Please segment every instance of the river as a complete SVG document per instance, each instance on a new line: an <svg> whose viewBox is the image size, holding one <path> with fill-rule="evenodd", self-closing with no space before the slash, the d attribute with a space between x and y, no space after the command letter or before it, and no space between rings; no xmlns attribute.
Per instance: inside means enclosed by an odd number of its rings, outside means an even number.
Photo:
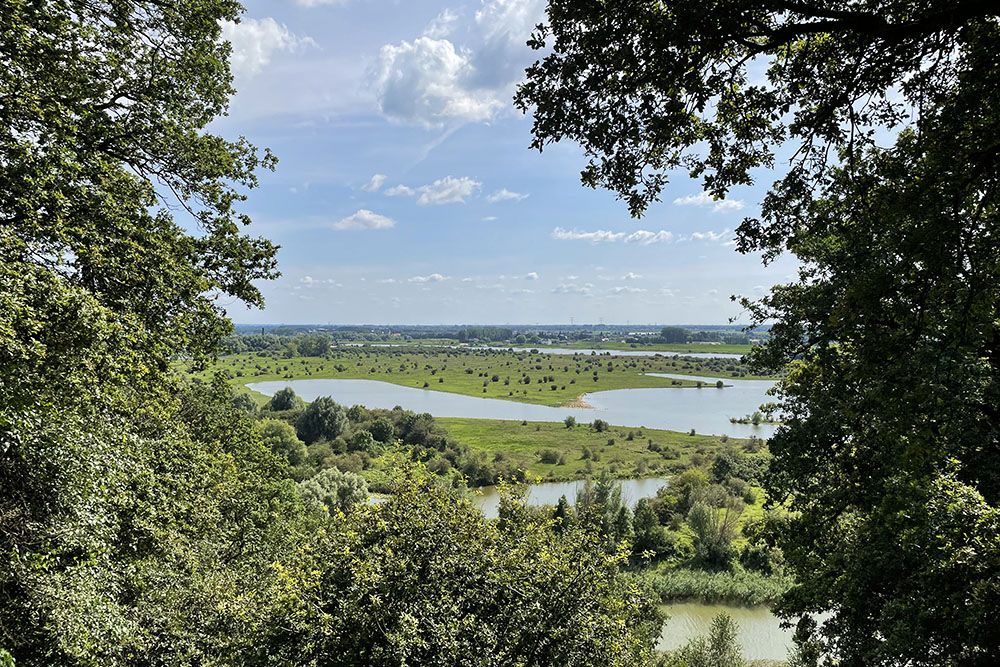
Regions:
<svg viewBox="0 0 1000 667"><path fill-rule="evenodd" d="M775 430L774 425L731 424L728 417L750 414L769 399L766 392L774 384L769 381L751 381L733 380L723 388L715 387L716 378L702 378L681 375L659 374L663 376L706 381L704 388L663 388L610 390L585 394L582 398L594 408L554 407L409 387L378 381L358 379L308 379L255 382L246 386L269 397L286 386L290 387L307 402L322 396L330 396L336 401L347 406L359 404L372 408L390 409L398 405L408 410L445 417L558 422L571 415L584 424L600 418L616 426L653 428L686 432L693 429L698 433L747 438L752 436L769 438Z"/></svg>

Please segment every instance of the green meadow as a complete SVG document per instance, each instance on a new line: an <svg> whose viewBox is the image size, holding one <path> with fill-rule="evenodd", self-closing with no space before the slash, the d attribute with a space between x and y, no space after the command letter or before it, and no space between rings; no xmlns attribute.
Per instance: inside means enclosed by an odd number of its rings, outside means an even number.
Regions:
<svg viewBox="0 0 1000 667"><path fill-rule="evenodd" d="M725 382L736 379L759 379L759 376L749 375L739 359L706 359L654 356L646 357L599 354L560 355L488 350L364 346L335 348L324 357L282 357L270 352L249 352L223 357L206 369L190 373L203 379L219 371L236 384L285 379L367 379L432 390L553 406L571 405L585 393L607 390L632 388L697 387L701 381L655 377L647 373L667 373L710 377Z"/></svg>

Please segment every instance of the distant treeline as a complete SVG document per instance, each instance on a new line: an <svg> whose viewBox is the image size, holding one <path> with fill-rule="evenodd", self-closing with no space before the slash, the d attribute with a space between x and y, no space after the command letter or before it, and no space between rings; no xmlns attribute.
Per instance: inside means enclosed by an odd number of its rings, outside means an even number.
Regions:
<svg viewBox="0 0 1000 667"><path fill-rule="evenodd" d="M391 342L400 343L430 339L466 343L507 344L512 345L552 344L591 341L595 343L614 341L636 345L655 343L701 343L748 344L766 337L767 331L744 332L739 326L710 326L698 327L666 326L659 329L620 331L575 327L565 330L531 330L521 327L474 326L367 329L359 327L345 327L327 328L285 325L254 328L243 326L237 328L237 332L224 341L224 350L229 353L236 353L267 350L285 353L289 356L324 356L332 346L341 343Z"/></svg>

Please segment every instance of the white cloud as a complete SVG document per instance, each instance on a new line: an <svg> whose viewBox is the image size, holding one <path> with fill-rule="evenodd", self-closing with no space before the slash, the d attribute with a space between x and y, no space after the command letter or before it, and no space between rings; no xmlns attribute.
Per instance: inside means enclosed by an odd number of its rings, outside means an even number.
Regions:
<svg viewBox="0 0 1000 667"><path fill-rule="evenodd" d="M333 224L333 228L339 230L353 230L386 229L391 228L395 226L395 221L385 216L380 215L366 209L361 209L349 216Z"/></svg>
<svg viewBox="0 0 1000 667"><path fill-rule="evenodd" d="M396 185L386 190L385 193L388 196L413 196L416 192L414 189L404 185Z"/></svg>
<svg viewBox="0 0 1000 667"><path fill-rule="evenodd" d="M703 192L696 195L687 195L673 200L674 204L680 206L695 206L702 207L711 206L713 212L718 212L739 210L745 207L745 202L741 200L729 199L716 200L706 193Z"/></svg>
<svg viewBox="0 0 1000 667"><path fill-rule="evenodd" d="M692 233L690 238L694 241L700 241L705 240L715 242L726 240L730 238L730 233L728 229L718 232L710 231Z"/></svg>
<svg viewBox="0 0 1000 667"><path fill-rule="evenodd" d="M474 194L481 184L474 180L467 177L456 178L451 176L447 176L428 185L419 188L420 195L416 202L421 205L438 205L452 203L464 203L466 198Z"/></svg>
<svg viewBox="0 0 1000 667"><path fill-rule="evenodd" d="M718 289L712 289L708 290L708 295L713 296L714 296L718 295L719 291Z"/></svg>
<svg viewBox="0 0 1000 667"><path fill-rule="evenodd" d="M404 41L397 45L384 45L380 51L372 83L380 109L387 117L435 128L450 123L489 120L504 104L495 90L477 85L475 81L475 68L471 61L471 54L465 49L458 49L448 40L422 36L410 42Z"/></svg>
<svg viewBox="0 0 1000 667"><path fill-rule="evenodd" d="M386 279L381 279L377 281L378 283L383 284L393 284L397 283L397 280L392 278L388 278Z"/></svg>
<svg viewBox="0 0 1000 667"><path fill-rule="evenodd" d="M625 239L625 243L636 243L642 245L648 245L656 243L666 243L673 240L674 236L671 232L664 230L660 230L655 232L646 230L639 230L628 235Z"/></svg>
<svg viewBox="0 0 1000 667"><path fill-rule="evenodd" d="M525 44L534 26L544 20L545 0L484 0L473 18L457 29L461 16L447 9L437 16L416 39L382 46L371 82L382 113L393 119L433 127L491 120L501 110L509 107L516 83L523 78L524 70L536 57ZM462 35L464 42L458 45L448 38L456 34Z"/></svg>
<svg viewBox="0 0 1000 667"><path fill-rule="evenodd" d="M309 8L328 5L340 5L347 4L348 0L295 0L295 4L300 6Z"/></svg>
<svg viewBox="0 0 1000 667"><path fill-rule="evenodd" d="M592 294L593 285L589 284L580 285L573 283L562 283L553 288L552 292L558 294L567 294L590 295Z"/></svg>
<svg viewBox="0 0 1000 667"><path fill-rule="evenodd" d="M439 273L435 273L425 276L416 276L409 278L407 282L420 284L429 283L435 283L449 280L450 278Z"/></svg>
<svg viewBox="0 0 1000 667"><path fill-rule="evenodd" d="M528 280L534 281L539 279L539 274L536 272L531 272L525 275L525 279Z"/></svg>
<svg viewBox="0 0 1000 667"><path fill-rule="evenodd" d="M221 36L224 41L230 42L232 50L231 59L231 67L235 78L249 78L256 74L269 64L274 53L281 52L296 52L308 46L316 46L312 38L296 36L284 25L269 17L261 19L247 18L238 23L230 21L221 21Z"/></svg>
<svg viewBox="0 0 1000 667"><path fill-rule="evenodd" d="M475 13L475 22L485 29L488 40L502 39L522 46L526 41L535 25L543 21L546 4L545 0L493 0Z"/></svg>
<svg viewBox="0 0 1000 667"><path fill-rule="evenodd" d="M633 272L629 272L623 275L621 279L626 281L633 280L637 280L642 278L642 276Z"/></svg>
<svg viewBox="0 0 1000 667"><path fill-rule="evenodd" d="M504 188L493 193L486 198L489 203L495 203L503 201L521 201L527 198L530 195L514 192Z"/></svg>
<svg viewBox="0 0 1000 667"><path fill-rule="evenodd" d="M614 294L621 294L642 293L646 291L646 289L628 286L617 286L610 289L610 292Z"/></svg>
<svg viewBox="0 0 1000 667"><path fill-rule="evenodd" d="M436 39L447 37L454 30L454 25L459 18L458 14L450 9L446 8L428 24L424 31L424 36Z"/></svg>
<svg viewBox="0 0 1000 667"><path fill-rule="evenodd" d="M633 243L641 245L669 242L673 240L674 236L671 232L664 230L657 231L639 230L627 234L623 232L614 232L607 230L600 230L592 232L585 232L557 227L551 233L552 238L558 240L578 240L587 241L593 244L604 243L612 243L622 241L626 243Z"/></svg>
<svg viewBox="0 0 1000 667"><path fill-rule="evenodd" d="M497 216L484 216L481 220L485 222L490 222L498 220Z"/></svg>
<svg viewBox="0 0 1000 667"><path fill-rule="evenodd" d="M385 194L389 196L413 196L419 194L417 201L418 205L439 205L453 203L464 203L467 198L472 196L481 186L479 182L467 177L459 177L447 176L432 183L415 188L403 185L397 185L386 190Z"/></svg>
<svg viewBox="0 0 1000 667"><path fill-rule="evenodd" d="M606 230L600 230L592 232L584 232L576 230L568 230L557 226L551 233L551 237L556 240L578 240L587 241L593 244L615 242L623 238L625 234L621 232L613 232Z"/></svg>
<svg viewBox="0 0 1000 667"><path fill-rule="evenodd" d="M382 186L386 180L386 175L382 174L374 174L366 185L361 188L367 192L377 192Z"/></svg>

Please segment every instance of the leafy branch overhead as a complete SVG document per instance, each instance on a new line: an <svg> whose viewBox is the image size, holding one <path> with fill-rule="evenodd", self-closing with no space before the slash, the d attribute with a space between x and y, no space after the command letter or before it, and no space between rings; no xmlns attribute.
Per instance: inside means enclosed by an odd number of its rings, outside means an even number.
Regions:
<svg viewBox="0 0 1000 667"><path fill-rule="evenodd" d="M589 159L581 177L587 186L608 188L625 199L633 216L640 216L659 195L673 170L685 169L719 199L735 186L751 184L758 169L774 167L777 155L794 151L795 161L782 189L790 194L821 180L831 158L849 163L875 144L876 129L918 121L932 94L955 80L963 66L954 55L977 31L977 26L1000 14L997 4L986 0L856 0L845 2L764 0L678 1L624 0L600 1L550 0L547 22L538 26L529 44L545 54L527 70L527 78L516 94L515 105L533 115L533 146L541 151L548 143L569 139L581 144ZM757 235L751 222L741 229L741 249L775 249L782 240L776 235ZM774 224L765 205L765 219Z"/></svg>

